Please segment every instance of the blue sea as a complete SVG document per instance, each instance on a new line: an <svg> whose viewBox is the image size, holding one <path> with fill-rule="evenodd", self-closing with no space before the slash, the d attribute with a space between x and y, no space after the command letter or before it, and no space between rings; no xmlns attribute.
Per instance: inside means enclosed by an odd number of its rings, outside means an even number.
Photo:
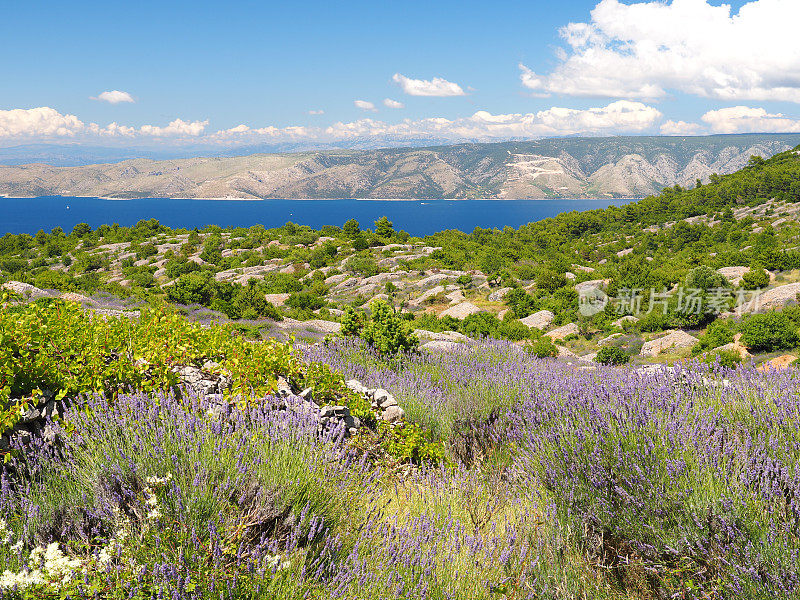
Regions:
<svg viewBox="0 0 800 600"><path fill-rule="evenodd" d="M350 218L358 220L363 228L373 228L373 221L385 215L393 222L396 230L404 229L413 235L424 235L447 229L455 229L470 232L477 226L488 228L516 227L568 211L604 208L613 205L620 206L632 201L627 199L535 200L419 200L397 201L371 200L263 200L247 201L166 199L160 198L121 200L52 196L34 198L0 198L0 235L7 233L35 233L41 229L48 232L58 225L68 233L77 223L86 222L94 228L102 224L130 226L143 219L157 218L162 224L175 228L201 228L212 224L227 227L262 225L266 228L281 226L288 221L317 228L326 225L341 225Z"/></svg>

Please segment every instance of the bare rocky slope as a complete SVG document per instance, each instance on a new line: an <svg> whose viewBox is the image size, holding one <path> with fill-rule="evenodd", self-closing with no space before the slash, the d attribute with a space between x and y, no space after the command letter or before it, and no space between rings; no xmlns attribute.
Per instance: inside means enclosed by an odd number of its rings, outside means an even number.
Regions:
<svg viewBox="0 0 800 600"><path fill-rule="evenodd" d="M693 185L697 179L707 180L712 173L727 174L742 168L752 154L767 157L800 144L800 134L754 134L695 137L564 138L533 141L356 151L348 150L166 160L134 159L111 164L64 167L35 164L0 167L0 194L10 196L64 195L68 196L196 198L382 198L386 199L473 198L568 198L637 197L655 193L670 185Z"/></svg>

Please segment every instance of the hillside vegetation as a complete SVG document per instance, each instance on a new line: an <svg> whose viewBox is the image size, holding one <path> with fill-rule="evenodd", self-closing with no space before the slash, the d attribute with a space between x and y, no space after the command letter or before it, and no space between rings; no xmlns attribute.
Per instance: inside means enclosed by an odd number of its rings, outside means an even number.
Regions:
<svg viewBox="0 0 800 600"><path fill-rule="evenodd" d="M800 371L793 366L800 343L800 226L800 147L766 160L754 157L743 170L691 189L671 188L626 207L564 215L515 229L441 232L423 239L412 238L383 217L368 231L353 220L317 231L291 223L279 228L171 230L149 220L130 228L108 226L0 237L0 455L0 598L355 599L517 598L571 600L737 599L800 598L800 399ZM587 312L585 296L611 299ZM630 291L653 290L637 307Z"/></svg>

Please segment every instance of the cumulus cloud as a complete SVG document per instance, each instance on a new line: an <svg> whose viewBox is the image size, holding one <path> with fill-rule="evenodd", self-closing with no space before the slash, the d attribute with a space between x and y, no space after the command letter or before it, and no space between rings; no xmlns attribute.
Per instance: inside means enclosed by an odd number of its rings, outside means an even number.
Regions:
<svg viewBox="0 0 800 600"><path fill-rule="evenodd" d="M208 131L208 121L190 121L175 119L166 126L146 125L135 127L111 123L105 126L83 122L73 115L63 115L54 109L45 107L27 110L0 111L0 138L30 138L43 140L69 136L80 139L98 137L141 140L146 139L170 140L178 144L185 141L227 144L298 141L331 143L364 139L420 140L425 139L448 141L474 140L479 141L571 135L588 135L654 132L663 119L661 111L644 103L621 100L599 107L584 109L553 107L539 112L496 114L482 110L468 116L452 119L436 117L413 120L407 119L392 123L374 118L365 118L350 122L337 122L327 127L273 126L254 127L243 123L224 130Z"/></svg>
<svg viewBox="0 0 800 600"><path fill-rule="evenodd" d="M164 127L148 125L137 128L113 122L103 127L95 123L85 123L75 115L63 114L50 107L40 107L29 109L0 110L0 139L29 139L44 140L68 137L73 138L79 137L83 138L95 136L104 137L173 137L177 138L196 137L203 134L208 121L187 121L176 119ZM247 129L245 125L238 126Z"/></svg>
<svg viewBox="0 0 800 600"><path fill-rule="evenodd" d="M320 115L324 114L324 110L320 110L322 109L318 110L310 110L309 109L308 114L313 116Z"/></svg>
<svg viewBox="0 0 800 600"><path fill-rule="evenodd" d="M357 108L368 111L377 112L377 109L373 103L368 101L360 100L354 100L354 104Z"/></svg>
<svg viewBox="0 0 800 600"><path fill-rule="evenodd" d="M49 107L37 107L39 108L24 109L0 110L0 138L7 137L18 137L22 138L35 137L71 137L83 131L85 127L84 123L74 115L64 115Z"/></svg>
<svg viewBox="0 0 800 600"><path fill-rule="evenodd" d="M709 125L712 131L716 133L762 133L785 132L789 133L800 132L800 120L790 118L780 113L771 114L762 108L754 108L743 106L735 106L707 112L702 116L702 120Z"/></svg>
<svg viewBox="0 0 800 600"><path fill-rule="evenodd" d="M520 63L522 84L536 95L558 94L652 100L662 98L674 91L723 100L768 100L800 102L800 45L796 40L796 25L800 20L800 3L796 0L751 0L734 13L728 3L714 6L705 0L646 1L624 4L617 0L601 0L591 12L591 21L587 23L571 23L560 29L560 35L568 47L557 54L559 63L551 73L541 75Z"/></svg>
<svg viewBox="0 0 800 600"><path fill-rule="evenodd" d="M383 104L387 107L393 109L402 109L405 105L401 102L389 98L385 98Z"/></svg>
<svg viewBox="0 0 800 600"><path fill-rule="evenodd" d="M395 73L392 80L397 83L406 94L414 96L431 96L435 97L462 96L466 95L463 89L456 83L451 82L439 77L435 77L431 80L411 79L399 73Z"/></svg>
<svg viewBox="0 0 800 600"><path fill-rule="evenodd" d="M696 135L700 133L702 129L702 126L696 123L691 123L683 121L677 121L669 120L660 126L660 133L669 136L677 136Z"/></svg>
<svg viewBox="0 0 800 600"><path fill-rule="evenodd" d="M141 134L156 137L186 136L195 137L201 135L208 124L208 120L187 122L180 119L175 119L165 127L149 125L143 125L139 130Z"/></svg>
<svg viewBox="0 0 800 600"><path fill-rule="evenodd" d="M109 91L105 91L90 99L106 102L111 104L126 103L134 103L135 101L133 97L127 92L116 90Z"/></svg>

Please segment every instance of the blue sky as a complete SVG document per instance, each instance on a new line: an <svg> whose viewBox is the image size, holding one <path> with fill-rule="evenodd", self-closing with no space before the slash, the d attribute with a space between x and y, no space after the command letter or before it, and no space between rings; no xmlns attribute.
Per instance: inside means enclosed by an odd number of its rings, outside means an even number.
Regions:
<svg viewBox="0 0 800 600"><path fill-rule="evenodd" d="M508 2L190 2L13 2L3 3L0 25L0 145L38 141L127 144L202 142L227 145L254 141L431 138L446 140L528 138L556 135L735 133L741 131L800 131L800 48L793 30L800 17L798 0L760 0L727 3L702 0L643 1L583 0ZM402 104L402 108L388 108L386 99Z"/></svg>

